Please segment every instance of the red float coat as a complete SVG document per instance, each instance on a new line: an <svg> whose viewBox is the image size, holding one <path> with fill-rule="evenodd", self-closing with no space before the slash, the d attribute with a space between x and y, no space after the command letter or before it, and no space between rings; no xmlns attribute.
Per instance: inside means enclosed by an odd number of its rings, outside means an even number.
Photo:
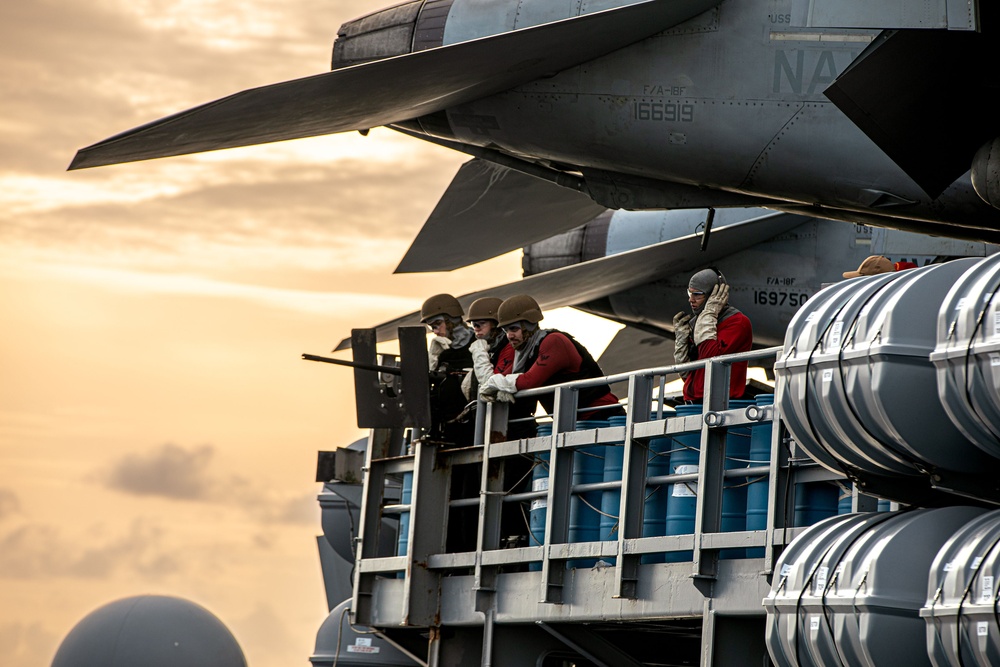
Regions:
<svg viewBox="0 0 1000 667"><path fill-rule="evenodd" d="M539 345L536 359L529 369L517 378L516 385L518 391L592 377L600 377L601 370L593 360L589 362L597 372L581 373L585 361L571 339L567 335L555 330L549 330ZM586 400L582 392L580 408L618 404L618 398L608 390ZM580 415L581 419L612 415L616 412L603 411L599 413L585 413ZM539 401L551 412L551 397L544 397ZM513 365L513 355L511 355L511 365Z"/></svg>
<svg viewBox="0 0 1000 667"><path fill-rule="evenodd" d="M738 311L718 323L717 332L717 339L704 341L696 347L690 339L691 361L751 350L753 340L752 325L749 319L742 312ZM704 395L704 369L700 368L690 372L684 380L683 391L684 400L701 402ZM732 364L730 374L730 398L741 398L745 391L748 362Z"/></svg>

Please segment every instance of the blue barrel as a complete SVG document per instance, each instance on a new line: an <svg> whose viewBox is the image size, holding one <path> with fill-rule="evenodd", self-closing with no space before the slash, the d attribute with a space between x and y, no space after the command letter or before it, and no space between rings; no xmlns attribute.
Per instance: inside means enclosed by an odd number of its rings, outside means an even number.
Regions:
<svg viewBox="0 0 1000 667"><path fill-rule="evenodd" d="M397 535L396 556L405 556L408 552L408 535L411 515L409 508L399 515L399 526ZM407 472L402 474L402 487L400 500L400 504L409 505L412 500L412 494L413 472ZM396 578L405 578L405 572L398 572Z"/></svg>
<svg viewBox="0 0 1000 667"><path fill-rule="evenodd" d="M720 532L737 532L746 530L747 514L747 487L745 478L731 478L724 482ZM724 466L726 470L749 467L751 431L750 426L742 426L728 429L725 448L726 461ZM746 548L721 549L718 556L722 559L746 558ZM752 400L729 400L728 409L744 409L756 403Z"/></svg>
<svg viewBox="0 0 1000 667"><path fill-rule="evenodd" d="M746 530L766 530L769 487L769 482L766 477L758 481L748 478L747 497ZM749 459L751 468L769 464L771 456L772 424L769 420L753 425L751 429ZM759 394L755 400L756 406L761 407L773 405L774 399L774 394ZM746 550L747 558L758 558L764 556L764 548L751 548Z"/></svg>
<svg viewBox="0 0 1000 667"><path fill-rule="evenodd" d="M668 484L664 535L677 535L692 534L694 530L697 498L694 483ZM669 464L670 474L694 473L698 471L701 434L699 430L680 433L673 436L674 446L671 453ZM690 561L694 555L690 551L664 553L664 562L677 562ZM702 405L677 405L676 416L681 417L702 414Z"/></svg>
<svg viewBox="0 0 1000 667"><path fill-rule="evenodd" d="M643 518L642 537L656 537L665 535L665 525L667 510L668 486L647 486L645 493L645 498L643 510ZM669 437L652 438L648 443L647 478L662 476L670 474L670 458L673 445L673 439ZM663 554L646 554L641 557L641 564L665 562ZM664 410L663 417L668 419L674 416L674 410ZM654 412L649 419L656 421L657 417Z"/></svg>
<svg viewBox="0 0 1000 667"><path fill-rule="evenodd" d="M568 543L592 542L601 540L599 511L594 508L601 508L602 494L599 490L571 496L568 535ZM572 485L598 483L603 482L605 445L593 445L578 448L574 451ZM576 423L576 431L608 427L607 420L581 420ZM597 563L596 559L572 559L567 562L569 567L582 568L591 567Z"/></svg>
<svg viewBox="0 0 1000 667"><path fill-rule="evenodd" d="M543 497L530 500L529 521L529 529L530 535L529 546L536 546L544 544L545 534L545 527L547 516L547 498ZM548 465L549 453L537 453L535 457L535 465L532 471L532 491L547 490L548 486L549 470ZM547 437L551 435L552 427L551 423L538 424L537 431L537 437ZM541 571L541 562L531 562L528 566L529 571Z"/></svg>
<svg viewBox="0 0 1000 667"><path fill-rule="evenodd" d="M837 514L840 515L850 514L852 511L852 489L850 486L844 487L838 485L838 497Z"/></svg>
<svg viewBox="0 0 1000 667"><path fill-rule="evenodd" d="M601 513L599 517L599 539L603 541L614 541L618 539L619 518L621 498L621 488L612 490L604 490L601 495ZM624 441L605 446L603 477L603 482L622 481L624 454ZM628 418L623 415L617 415L608 418L608 425L614 427L624 427ZM607 559L613 564L615 559Z"/></svg>
<svg viewBox="0 0 1000 667"><path fill-rule="evenodd" d="M793 526L810 526L826 518L837 515L840 498L840 487L834 483L822 481L820 482L809 482L796 484L795 493L794 517ZM848 494L848 509L850 502Z"/></svg>
<svg viewBox="0 0 1000 667"><path fill-rule="evenodd" d="M839 496L837 508L837 515L851 514L852 497L851 489L839 487ZM891 511L891 501L884 499L878 499L876 512L886 512Z"/></svg>

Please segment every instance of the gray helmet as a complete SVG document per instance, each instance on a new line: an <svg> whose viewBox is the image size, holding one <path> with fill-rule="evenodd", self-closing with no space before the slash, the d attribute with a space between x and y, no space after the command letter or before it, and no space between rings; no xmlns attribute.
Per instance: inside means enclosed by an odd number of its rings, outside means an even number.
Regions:
<svg viewBox="0 0 1000 667"><path fill-rule="evenodd" d="M724 276L716 268L708 268L695 273L690 279L688 289L704 292L707 296L711 294L715 286L726 283Z"/></svg>
<svg viewBox="0 0 1000 667"><path fill-rule="evenodd" d="M530 323L537 323L543 319L542 311L535 299L528 295L515 295L503 301L498 310L498 325L502 327L521 321L526 321Z"/></svg>
<svg viewBox="0 0 1000 667"><path fill-rule="evenodd" d="M495 297L482 297L474 301L470 306L465 319L469 322L476 320L491 320L498 321L498 311L503 300Z"/></svg>
<svg viewBox="0 0 1000 667"><path fill-rule="evenodd" d="M439 294L426 299L421 308L421 322L426 323L437 316L442 315L461 318L463 315L463 310L461 305L455 297L449 294Z"/></svg>

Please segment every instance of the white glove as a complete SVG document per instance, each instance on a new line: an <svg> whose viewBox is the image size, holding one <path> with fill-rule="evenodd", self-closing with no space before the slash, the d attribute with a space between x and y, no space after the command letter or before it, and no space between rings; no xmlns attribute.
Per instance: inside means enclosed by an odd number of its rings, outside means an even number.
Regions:
<svg viewBox="0 0 1000 667"><path fill-rule="evenodd" d="M505 391L497 391L495 394L484 395L486 394L480 394L480 399L488 403L496 402L511 403L515 401L514 395Z"/></svg>
<svg viewBox="0 0 1000 667"><path fill-rule="evenodd" d="M429 370L434 371L438 369L438 360L441 353L450 348L451 344L451 340L446 337L440 336L434 336L429 343L428 358L429 366Z"/></svg>
<svg viewBox="0 0 1000 667"><path fill-rule="evenodd" d="M673 318L674 334L674 361L678 364L685 363L690 361L689 339L691 335L691 328L689 323L693 315L682 311L677 313Z"/></svg>
<svg viewBox="0 0 1000 667"><path fill-rule="evenodd" d="M728 304L729 288L728 284L716 285L711 294L707 299L702 312L699 316L694 327L693 338L695 345L699 345L704 341L717 339L717 333L718 317Z"/></svg>
<svg viewBox="0 0 1000 667"><path fill-rule="evenodd" d="M465 375L461 384L461 389L463 394L467 401L473 400L472 393L472 383L473 373L471 372Z"/></svg>
<svg viewBox="0 0 1000 667"><path fill-rule="evenodd" d="M473 367L475 374L480 386L484 386L493 372L493 365L489 357L489 343L484 339L477 339L471 343L469 348L473 359Z"/></svg>
<svg viewBox="0 0 1000 667"><path fill-rule="evenodd" d="M506 392L514 395L517 391L516 380L521 374L511 374L507 375L497 374L492 374L480 388L480 395L486 400L486 396L495 397L501 392Z"/></svg>

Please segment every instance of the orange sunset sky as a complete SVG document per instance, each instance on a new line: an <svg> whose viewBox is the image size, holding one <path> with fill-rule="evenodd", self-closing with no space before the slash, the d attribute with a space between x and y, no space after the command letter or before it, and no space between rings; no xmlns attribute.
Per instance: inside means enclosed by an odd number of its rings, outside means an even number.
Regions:
<svg viewBox="0 0 1000 667"><path fill-rule="evenodd" d="M392 3L388 0L32 0L3 3L0 13L0 317L3 325L0 394L0 662L7 667L47 666L65 634L92 609L125 596L153 593L183 596L208 608L233 630L252 667L307 666L316 631L327 614L314 538L320 531L314 479L316 451L348 444L364 434L356 428L350 370L299 360L301 352L325 354L355 326L370 326L418 308L424 296L446 290L459 294L518 278L520 253L448 274L393 276L391 272L465 157L384 130L316 139L68 173L66 167L77 149L139 124L242 89L326 71L336 30L342 22Z"/></svg>

